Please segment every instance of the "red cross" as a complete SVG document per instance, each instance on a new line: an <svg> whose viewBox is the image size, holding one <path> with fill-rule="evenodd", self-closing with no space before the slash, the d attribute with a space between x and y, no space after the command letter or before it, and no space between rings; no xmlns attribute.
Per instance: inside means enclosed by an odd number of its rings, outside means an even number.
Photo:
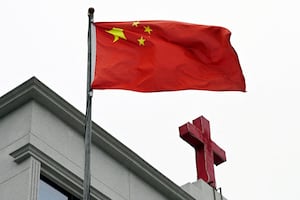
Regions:
<svg viewBox="0 0 300 200"><path fill-rule="evenodd" d="M179 126L180 136L183 139L195 148L196 152L197 177L197 178L202 179L208 183L212 186L216 188L216 185L214 169L214 164L218 165L226 161L225 151L212 141L210 135L210 130L209 121L202 116L194 120L193 119L193 124L187 123L180 127Z"/></svg>

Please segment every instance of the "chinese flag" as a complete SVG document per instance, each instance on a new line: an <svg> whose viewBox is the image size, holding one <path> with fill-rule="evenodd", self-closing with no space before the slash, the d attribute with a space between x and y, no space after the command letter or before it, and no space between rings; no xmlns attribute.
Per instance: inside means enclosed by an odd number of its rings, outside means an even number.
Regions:
<svg viewBox="0 0 300 200"><path fill-rule="evenodd" d="M100 22L94 23L96 34L96 53L94 75L92 82L92 89L123 89L144 92L173 91L191 89L200 90L223 91L245 91L245 82L237 55L230 43L230 31L222 27L198 25L194 24L172 21L136 21L134 22Z"/></svg>

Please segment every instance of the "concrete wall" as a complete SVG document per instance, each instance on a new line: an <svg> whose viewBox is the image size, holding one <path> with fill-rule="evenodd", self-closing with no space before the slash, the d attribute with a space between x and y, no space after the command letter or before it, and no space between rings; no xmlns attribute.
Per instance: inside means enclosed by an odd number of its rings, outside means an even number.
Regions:
<svg viewBox="0 0 300 200"><path fill-rule="evenodd" d="M36 102L30 101L30 102L0 119L0 199L11 200L35 200L38 187L36 174L43 170L43 163L31 157L19 163L16 163L10 153L29 143L51 158L74 174L82 179L83 175L84 157L84 140L82 133L78 133L59 119L52 113ZM167 200L164 196L154 189L117 161L101 150L98 146L92 145L91 167L92 175L92 186L108 197L114 200ZM34 191L31 190L34 186Z"/></svg>
<svg viewBox="0 0 300 200"><path fill-rule="evenodd" d="M0 118L0 187L0 199L11 200L33 200L37 193L37 185L35 184L38 177L36 177L37 173L39 174L39 166L41 165L32 158L30 158L19 164L15 163L13 158L9 154L20 147L29 142L31 125L32 113L32 104L27 104L18 110L9 114L4 118Z"/></svg>
<svg viewBox="0 0 300 200"><path fill-rule="evenodd" d="M197 181L193 183L188 183L182 186L182 190L183 189L195 198L195 200L226 200L226 198L222 196L221 198L221 194L214 189L214 188L209 185L204 181L200 179L200 180Z"/></svg>

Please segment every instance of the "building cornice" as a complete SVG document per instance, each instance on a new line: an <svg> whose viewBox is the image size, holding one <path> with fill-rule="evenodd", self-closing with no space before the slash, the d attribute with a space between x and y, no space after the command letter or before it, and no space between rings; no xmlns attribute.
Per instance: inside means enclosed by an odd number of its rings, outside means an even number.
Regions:
<svg viewBox="0 0 300 200"><path fill-rule="evenodd" d="M36 147L29 143L9 154L14 158L15 163L20 163L29 158L32 157L37 160L41 163L41 174L42 174L73 194L80 196L82 195L83 187L83 183L82 179L51 158ZM101 193L93 187L91 187L91 196L95 199L108 200L112 200Z"/></svg>

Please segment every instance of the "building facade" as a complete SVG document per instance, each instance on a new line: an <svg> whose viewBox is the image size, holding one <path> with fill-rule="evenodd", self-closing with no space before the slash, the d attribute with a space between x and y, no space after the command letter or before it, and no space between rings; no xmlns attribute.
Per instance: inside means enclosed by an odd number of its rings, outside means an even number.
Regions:
<svg viewBox="0 0 300 200"><path fill-rule="evenodd" d="M84 152L84 115L37 79L33 77L1 97L0 104L0 200L80 200L83 192ZM91 199L108 200L203 200L226 199L200 179L197 183L189 183L181 187L174 183L99 126L93 122L92 129L91 166Z"/></svg>

